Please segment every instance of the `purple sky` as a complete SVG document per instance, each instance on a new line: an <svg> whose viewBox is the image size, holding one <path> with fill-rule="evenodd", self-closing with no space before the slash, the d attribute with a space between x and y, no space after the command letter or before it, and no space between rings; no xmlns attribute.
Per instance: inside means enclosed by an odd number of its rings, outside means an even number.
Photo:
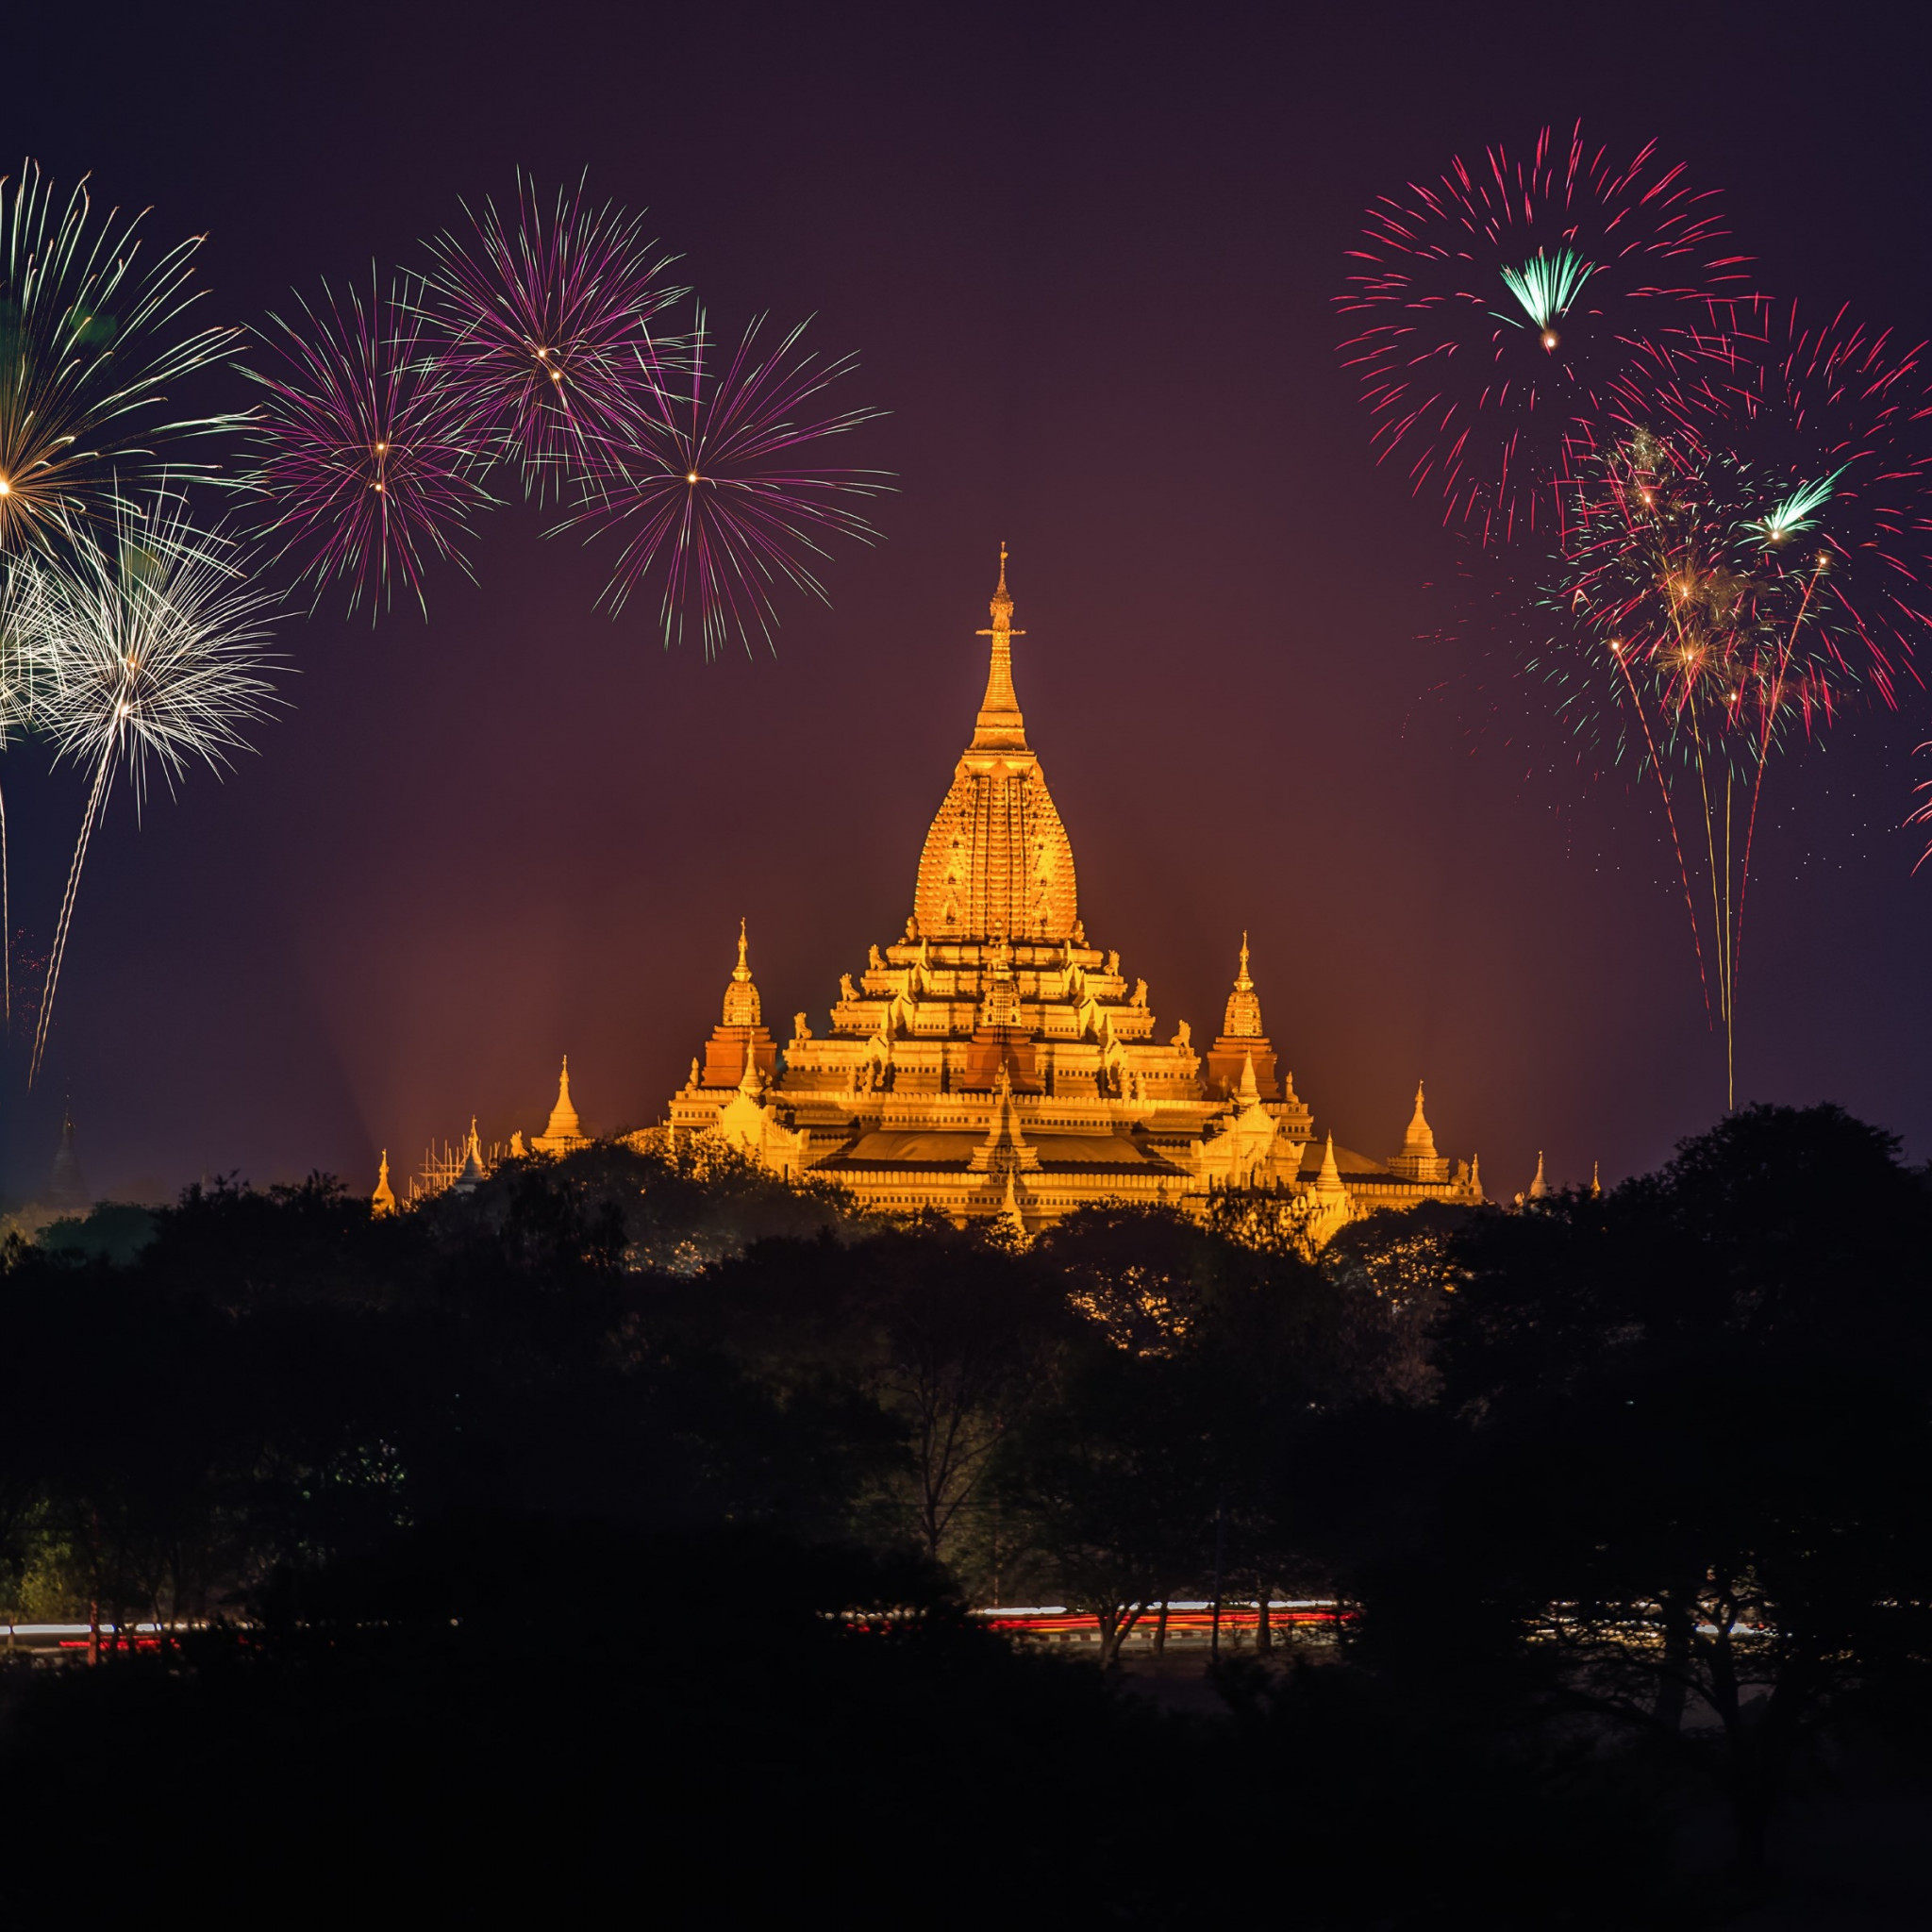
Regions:
<svg viewBox="0 0 1932 1932"><path fill-rule="evenodd" d="M157 237L205 228L215 311L247 322L300 286L393 262L523 165L653 209L654 225L727 327L764 308L863 359L849 397L891 410L850 453L898 473L878 551L844 548L829 575L834 608L791 606L775 658L664 654L643 606L616 625L591 609L603 561L520 510L486 522L475 587L448 571L432 584L431 618L289 620L294 708L225 785L200 774L138 828L124 799L86 875L47 1074L29 1100L16 1053L0 1101L0 1189L38 1187L70 1091L97 1191L169 1190L208 1167L268 1182L320 1166L369 1185L379 1145L406 1171L431 1136L541 1127L564 1050L586 1121L601 1129L652 1122L715 1019L742 912L773 1030L802 1006L821 1028L839 978L904 924L921 841L972 724L997 542L1011 545L1020 697L1074 844L1088 934L1148 979L1157 1015L1212 1036L1245 925L1270 1031L1321 1129L1374 1155L1397 1148L1419 1074L1443 1152L1478 1151L1492 1192L1524 1186L1541 1146L1558 1180L1647 1166L1723 1106L1721 1044L1707 1031L1681 906L1649 805L1539 769L1499 741L1457 650L1417 641L1455 614L1427 586L1449 567L1431 516L1374 466L1328 305L1368 197L1551 118L1630 150L1651 136L1726 195L1733 231L1770 288L1923 335L1932 326L1921 67L1874 10L1818 39L1815 9L1689 8L1657 39L1619 16L1437 9L933 9L582 8L556 16L469 7L92 12L84 47L70 25L9 27L11 140L64 182L91 166L103 198L154 203ZM1906 709L1774 771L1742 972L1740 1093L1843 1103L1932 1155L1924 974L1932 896L1902 817L1931 705L1917 691ZM45 935L80 793L17 753L6 770L19 921Z"/></svg>

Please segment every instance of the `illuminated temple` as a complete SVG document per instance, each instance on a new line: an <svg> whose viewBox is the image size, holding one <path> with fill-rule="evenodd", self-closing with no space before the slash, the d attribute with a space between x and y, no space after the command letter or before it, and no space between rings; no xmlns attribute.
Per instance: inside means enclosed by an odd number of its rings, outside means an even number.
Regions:
<svg viewBox="0 0 1932 1932"><path fill-rule="evenodd" d="M1082 1206L1107 1201L1199 1208L1215 1190L1255 1190L1303 1197L1317 1239L1373 1208L1482 1199L1475 1165L1439 1157L1419 1090L1399 1150L1379 1160L1336 1146L1317 1126L1267 1028L1244 936L1218 1036L1199 1052L1186 1022L1162 1039L1145 982L1123 972L1120 953L1090 943L1079 914L1073 846L1027 735L1012 675L1012 612L1003 550L991 620L989 680L972 734L923 845L904 934L841 978L827 1033L814 1034L802 1011L782 1046L766 1024L742 924L719 1021L668 1108L670 1137L715 1135L782 1176L833 1181L867 1208L897 1213L935 1208L958 1221L1002 1219L1031 1230Z"/></svg>

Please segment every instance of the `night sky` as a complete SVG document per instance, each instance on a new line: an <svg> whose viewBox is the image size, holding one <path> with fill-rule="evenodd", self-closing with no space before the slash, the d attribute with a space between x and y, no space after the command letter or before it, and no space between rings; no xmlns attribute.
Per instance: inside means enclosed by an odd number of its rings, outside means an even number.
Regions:
<svg viewBox="0 0 1932 1932"><path fill-rule="evenodd" d="M1492 717L1474 652L1426 641L1453 619L1453 551L1373 454L1330 306L1368 198L1551 121L1629 152L1650 138L1725 194L1732 231L1767 290L1932 333L1923 52L1897 38L1907 9L1648 8L336 8L46 10L7 30L8 140L64 184L90 168L102 200L153 205L156 239L206 229L210 314L247 324L315 282L389 267L524 167L640 206L727 328L763 309L862 359L849 396L891 411L847 450L897 475L875 552L844 545L828 575L833 608L790 604L775 658L662 650L649 600L618 624L592 609L605 561L521 508L485 520L475 586L444 570L422 617L288 619L293 707L224 784L201 772L140 824L122 797L86 874L48 1066L30 1099L16 1050L0 1102L0 1188L39 1187L70 1094L94 1191L159 1195L209 1170L270 1183L321 1167L369 1187L380 1146L407 1172L429 1138L541 1129L567 1050L579 1108L600 1131L653 1123L715 1020L742 913L773 1031L803 1007L821 1029L839 977L903 928L921 840L972 725L998 541L1011 545L1018 691L1075 852L1087 933L1149 983L1163 1039L1181 1017L1211 1038L1245 925L1271 1035L1322 1130L1376 1156L1397 1149L1418 1075L1444 1153L1478 1152L1492 1194L1524 1186L1541 1146L1557 1180L1641 1170L1721 1111L1724 1081L1656 811L1524 750ZM1932 1041L1923 992L1932 893L1904 817L1932 703L1914 690L1901 716L1853 723L1824 752L1776 767L1742 960L1740 1098L1840 1102L1932 1157ZM32 751L8 758L17 922L45 940L83 793Z"/></svg>

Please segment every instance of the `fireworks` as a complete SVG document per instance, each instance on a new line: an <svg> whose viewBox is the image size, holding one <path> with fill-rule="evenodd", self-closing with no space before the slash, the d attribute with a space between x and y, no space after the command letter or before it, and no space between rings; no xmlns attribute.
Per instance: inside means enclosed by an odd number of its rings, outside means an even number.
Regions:
<svg viewBox="0 0 1932 1932"><path fill-rule="evenodd" d="M163 491L140 508L119 504L108 530L72 529L62 563L35 562L38 630L55 672L42 714L61 757L80 766L92 781L51 949L28 1079L42 1061L84 859L116 778L125 774L139 810L157 777L171 790L194 761L221 771L234 750L246 748L242 727L267 715L273 697L266 622L275 599L250 582L246 559L224 536L192 530L179 498Z"/></svg>
<svg viewBox="0 0 1932 1932"><path fill-rule="evenodd" d="M187 239L142 264L139 215L123 223L116 209L97 223L83 180L62 204L35 163L27 162L14 180L0 179L0 556L58 540L69 524L103 517L114 502L116 484L150 472L155 442L189 432L225 426L226 418L163 421L172 387L225 353L235 332L219 327L181 334L182 316L197 297L188 283L199 238Z"/></svg>
<svg viewBox="0 0 1932 1932"><path fill-rule="evenodd" d="M1627 167L1544 132L1526 159L1491 147L1478 169L1457 160L1439 181L1377 203L1339 306L1361 325L1341 354L1359 374L1379 460L1399 459L1416 494L1441 495L1445 523L1471 540L1463 572L1514 614L1521 658L1583 755L1654 776L1676 859L1706 993L1724 1024L1730 1081L1739 960L1757 818L1773 754L1808 742L1854 699L1898 704L1932 612L1932 423L1918 350L1836 315L1820 325L1745 289L1742 256L1726 253L1716 200L1643 147ZM1549 559L1533 613L1515 592L1527 572L1488 549L1526 541Z"/></svg>
<svg viewBox="0 0 1932 1932"><path fill-rule="evenodd" d="M1675 854L1701 971L1714 979L1730 1063L1742 924L1758 809L1771 754L1795 736L1809 738L1867 678L1890 702L1898 621L1914 608L1898 586L1920 580L1902 567L1920 482L1905 451L1887 436L1844 437L1826 397L1808 409L1756 380L1741 388L1738 414L1679 409L1698 425L1665 435L1642 426L1602 447L1572 445L1562 575L1550 598L1561 613L1558 640L1536 666L1559 686L1557 715L1576 722L1615 717L1620 758L1631 754L1654 774ZM1865 578L1888 564L1881 601L1893 641L1889 653L1858 608ZM1874 512L1900 541L1883 557L1874 547ZM1729 446L1736 426L1753 456Z"/></svg>
<svg viewBox="0 0 1932 1932"><path fill-rule="evenodd" d="M312 582L318 599L330 583L346 584L351 611L368 592L374 610L388 607L399 588L424 605L424 569L439 558L467 568L461 550L473 514L491 501L479 481L479 434L475 417L423 358L420 318L413 305L372 291L366 305L358 291L340 303L325 293L319 308L304 302L296 324L272 317L275 332L260 339L278 349L288 375L250 373L265 394L253 433L258 457L249 483L269 505L268 534L282 555L300 558L297 582Z"/></svg>
<svg viewBox="0 0 1932 1932"><path fill-rule="evenodd" d="M1829 479L1785 488L1722 448L1699 452L1689 441L1641 430L1600 449L1574 449L1565 485L1569 505L1560 579L1546 598L1564 613L1557 656L1537 667L1563 683L1558 711L1578 718L1591 708L1590 678L1567 679L1574 665L1561 654L1564 639L1590 667L1613 708L1624 708L1640 680L1655 701L1665 746L1693 759L1708 752L1740 758L1754 773L1794 722L1807 732L1829 718L1857 680L1834 639L1827 585L1837 561L1815 513L1832 499Z"/></svg>
<svg viewBox="0 0 1932 1932"><path fill-rule="evenodd" d="M1414 492L1441 495L1446 523L1469 528L1486 543L1545 527L1557 507L1552 495L1565 437L1593 423L1612 404L1635 345L1682 312L1679 306L1734 291L1741 258L1724 252L1716 197L1657 162L1653 143L1624 165L1585 146L1578 127L1564 147L1545 128L1526 158L1491 147L1479 167L1456 160L1439 181L1375 203L1340 308L1361 324L1341 348L1344 364L1358 370L1379 459L1403 463Z"/></svg>
<svg viewBox="0 0 1932 1932"><path fill-rule="evenodd" d="M1756 492L1765 541L1774 549L1822 550L1830 560L1808 632L1840 678L1864 681L1890 707L1932 618L1932 521L1926 507L1932 484L1932 412L1924 396L1923 345L1907 347L1856 324L1841 310L1823 324L1804 325L1794 306L1758 301L1714 309L1722 329L1667 332L1639 356L1619 413L1666 429L1674 441L1723 457Z"/></svg>
<svg viewBox="0 0 1932 1932"><path fill-rule="evenodd" d="M659 283L670 261L643 233L641 220L611 206L589 208L580 189L545 210L533 184L520 175L512 220L487 200L464 239L445 233L430 244L432 262L419 299L439 386L451 391L487 452L518 463L527 493L541 495L579 476L606 450L624 450L657 411L652 392L667 345L651 338L650 319L687 291Z"/></svg>
<svg viewBox="0 0 1932 1932"><path fill-rule="evenodd" d="M762 359L755 352L763 319L750 325L732 355L713 363L702 308L681 356L682 373L659 360L640 392L651 408L633 448L609 448L606 466L585 485L585 507L564 525L618 533L623 541L605 597L615 612L656 572L661 571L659 620L667 645L694 626L708 656L733 635L747 647L755 630L769 642L778 617L774 593L783 584L828 601L810 560L827 555L819 539L839 534L870 543L877 533L852 503L890 489L880 472L816 467L799 459L807 446L856 428L883 413L868 407L820 414L815 397L857 366L855 358L799 353L806 324L793 328Z"/></svg>

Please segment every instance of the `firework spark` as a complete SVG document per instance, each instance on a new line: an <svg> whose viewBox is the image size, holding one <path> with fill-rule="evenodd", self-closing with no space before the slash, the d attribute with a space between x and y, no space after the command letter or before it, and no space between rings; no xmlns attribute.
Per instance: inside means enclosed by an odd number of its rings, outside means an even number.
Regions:
<svg viewBox="0 0 1932 1932"><path fill-rule="evenodd" d="M48 650L42 573L27 558L9 560L0 556L0 752L7 750L14 738L31 729L52 689L56 668ZM0 787L0 1021L10 1022L12 1007L11 970L12 938L8 834L4 790Z"/></svg>
<svg viewBox="0 0 1932 1932"><path fill-rule="evenodd" d="M1402 460L1415 493L1440 493L1446 522L1473 530L1485 543L1544 526L1559 507L1552 492L1566 433L1595 422L1614 395L1634 345L1678 312L1678 306L1735 289L1742 258L1723 252L1716 197L1657 161L1654 143L1620 164L1602 147L1587 150L1578 126L1566 146L1543 129L1526 158L1493 146L1477 166L1457 159L1440 179L1374 204L1341 309L1361 324L1341 349L1344 365L1357 369L1373 415L1378 460Z"/></svg>
<svg viewBox="0 0 1932 1932"><path fill-rule="evenodd" d="M15 179L0 178L0 553L14 553L58 538L69 525L108 514L117 484L152 473L155 444L184 434L226 427L232 418L165 420L172 387L225 353L236 332L217 327L182 334L182 318L198 295L188 285L200 238L191 238L142 262L139 215L124 222L116 209L96 222L84 179L62 203L36 164L28 160Z"/></svg>
<svg viewBox="0 0 1932 1932"><path fill-rule="evenodd" d="M480 482L476 421L424 359L416 306L372 288L366 304L358 291L303 306L293 322L275 317L260 341L277 350L287 375L246 371L265 391L253 433L258 458L248 482L269 507L268 534L279 555L300 558L297 581L312 583L317 601L331 583L346 585L352 612L367 593L375 615L401 590L425 609L424 573L439 558L469 570L462 549L475 512L492 502Z"/></svg>
<svg viewBox="0 0 1932 1932"><path fill-rule="evenodd" d="M852 355L826 359L799 350L807 324L791 329L767 356L757 353L763 317L751 323L734 351L713 362L702 308L690 335L679 340L676 361L645 359L650 414L632 446L607 446L601 470L585 483L583 508L561 526L617 533L623 542L604 598L615 613L653 574L661 570L660 624L667 645L695 628L708 656L733 636L748 649L755 631L771 643L783 586L828 601L812 561L828 555L819 539L841 535L870 543L878 534L852 502L885 493L891 488L880 471L816 467L799 459L808 446L857 428L885 412L867 407L819 414L815 397L857 366Z"/></svg>
<svg viewBox="0 0 1932 1932"><path fill-rule="evenodd" d="M431 261L419 299L440 383L452 390L490 451L518 463L527 495L560 491L605 449L625 446L654 411L649 389L669 345L651 337L650 319L688 291L661 282L670 261L643 233L642 216L586 203L581 184L546 209L532 181L519 175L516 204L508 217L487 199L465 238L444 233L430 243Z"/></svg>
<svg viewBox="0 0 1932 1932"><path fill-rule="evenodd" d="M164 491L139 507L121 502L107 528L70 528L60 562L36 560L43 636L59 670L43 712L58 756L91 774L91 788L53 940L29 1071L30 1082L42 1063L84 860L115 781L124 774L139 811L157 777L171 791L194 762L222 772L233 751L246 748L242 726L265 717L274 704L267 625L275 599L250 580L247 557L220 533L193 530L179 497Z"/></svg>

